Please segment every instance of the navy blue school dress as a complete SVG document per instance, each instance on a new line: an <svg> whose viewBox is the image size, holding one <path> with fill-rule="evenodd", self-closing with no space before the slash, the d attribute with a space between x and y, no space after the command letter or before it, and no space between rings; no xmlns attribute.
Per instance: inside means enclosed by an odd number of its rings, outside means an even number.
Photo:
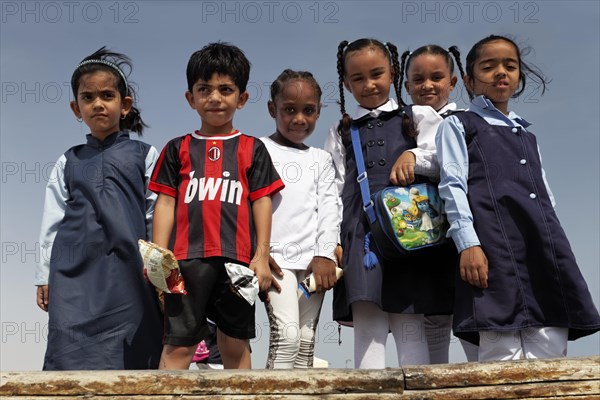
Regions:
<svg viewBox="0 0 600 400"><path fill-rule="evenodd" d="M366 269L363 262L365 234L370 231L369 224L362 207L362 200L359 186L356 180L358 175L350 134L342 136L342 143L346 151L345 166L345 182L342 193L343 217L341 228L341 240L344 251L343 261L344 269L344 277L334 286L333 319L342 323L352 321L350 304L357 301L367 301L375 303L384 311L391 313L426 314L444 315L452 313L454 293L454 273L456 266L456 252L453 245L440 246L436 251L424 256L417 256L391 261L384 260L379 254L378 259L381 264L373 269ZM368 115L354 122L358 127L371 194L391 184L389 178L393 164L403 152L416 146L416 140L402 133L402 114L398 110L390 112L383 112L376 118ZM376 246L371 245L371 250L377 253Z"/></svg>
<svg viewBox="0 0 600 400"><path fill-rule="evenodd" d="M600 317L595 307L588 288L579 269L567 238L554 210L542 176L542 168L535 136L518 128L488 124L483 118L472 112L454 114L464 125L469 159L468 200L473 216L474 227L488 261L488 289L478 289L457 277L454 329L455 335L478 344L478 331L489 330L496 331L519 330L529 327L563 327L569 329L568 338L573 340L600 330Z"/></svg>
<svg viewBox="0 0 600 400"><path fill-rule="evenodd" d="M162 347L163 324L154 290L143 276L143 265L137 242L139 238L146 239L146 158L151 146L145 143L130 139L128 132L116 132L101 142L89 134L86 144L75 146L66 152L63 176L68 195L64 216L58 226L51 254L49 280L49 327L47 348L43 370L157 369Z"/></svg>

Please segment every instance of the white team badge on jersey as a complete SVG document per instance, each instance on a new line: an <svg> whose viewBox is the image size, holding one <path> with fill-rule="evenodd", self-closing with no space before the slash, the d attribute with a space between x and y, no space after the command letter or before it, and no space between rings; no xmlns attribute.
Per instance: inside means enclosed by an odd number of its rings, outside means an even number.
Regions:
<svg viewBox="0 0 600 400"><path fill-rule="evenodd" d="M214 146L215 147L211 147L208 151L208 156L209 160L214 162L215 161L219 160L221 156L221 151L218 147Z"/></svg>

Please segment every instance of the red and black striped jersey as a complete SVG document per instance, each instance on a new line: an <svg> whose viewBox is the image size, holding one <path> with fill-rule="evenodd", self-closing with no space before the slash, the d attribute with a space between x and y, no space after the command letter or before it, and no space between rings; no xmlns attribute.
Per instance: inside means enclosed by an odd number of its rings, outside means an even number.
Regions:
<svg viewBox="0 0 600 400"><path fill-rule="evenodd" d="M228 135L206 136L195 133L172 139L163 149L153 173L149 187L152 191L176 197L175 224L169 245L177 259L203 258L219 256L226 257L248 264L253 256L256 246L256 238L251 207L251 202L261 197L274 194L285 187L273 165L267 149L260 140L236 131Z"/></svg>

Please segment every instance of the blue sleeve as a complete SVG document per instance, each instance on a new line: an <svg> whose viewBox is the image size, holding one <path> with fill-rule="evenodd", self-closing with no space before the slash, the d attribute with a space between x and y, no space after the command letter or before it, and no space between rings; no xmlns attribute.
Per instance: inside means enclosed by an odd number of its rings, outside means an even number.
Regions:
<svg viewBox="0 0 600 400"><path fill-rule="evenodd" d="M440 166L440 175L439 192L445 203L445 209L450 226L448 234L454 241L459 252L471 247L481 245L478 238L473 225L473 218L467 197L468 189L467 183L469 168L469 163L467 147L465 140L465 130L461 122L454 116L450 116L441 123L436 134L436 145L438 158Z"/></svg>

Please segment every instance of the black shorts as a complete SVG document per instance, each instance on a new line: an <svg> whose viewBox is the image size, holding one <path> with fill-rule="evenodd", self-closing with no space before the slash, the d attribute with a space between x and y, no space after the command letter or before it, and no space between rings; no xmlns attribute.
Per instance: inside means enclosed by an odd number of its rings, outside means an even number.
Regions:
<svg viewBox="0 0 600 400"><path fill-rule="evenodd" d="M225 258L198 258L179 261L179 266L185 283L186 295L176 294L165 294L165 329L164 344L179 346L195 346L208 334L207 318L214 321L219 330L228 336L239 339L251 339L255 337L255 308L233 291L223 263L232 261Z"/></svg>

